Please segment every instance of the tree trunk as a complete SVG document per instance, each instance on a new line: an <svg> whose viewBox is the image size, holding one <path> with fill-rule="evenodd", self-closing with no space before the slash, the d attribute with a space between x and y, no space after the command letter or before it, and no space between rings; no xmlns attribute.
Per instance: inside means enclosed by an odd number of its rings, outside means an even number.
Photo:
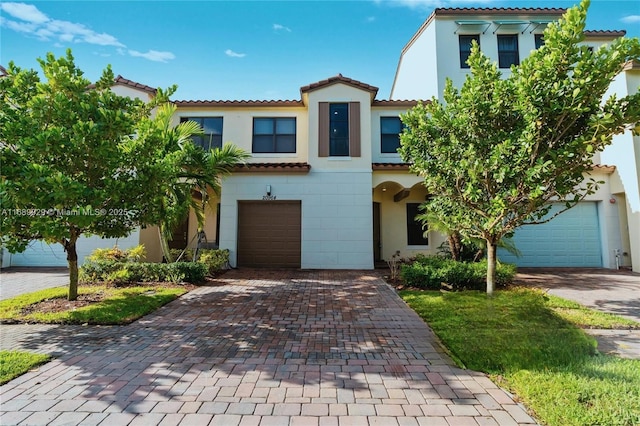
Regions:
<svg viewBox="0 0 640 426"><path fill-rule="evenodd" d="M158 229L160 243L164 258L167 263L172 263L173 259L170 251L169 244L168 240L165 237L164 226L159 224Z"/></svg>
<svg viewBox="0 0 640 426"><path fill-rule="evenodd" d="M453 261L461 261L461 247L462 247L460 234L456 231L455 231L448 235L448 241Z"/></svg>
<svg viewBox="0 0 640 426"><path fill-rule="evenodd" d="M486 291L488 295L492 295L495 288L496 270L496 265L497 261L496 256L496 252L497 244L491 240L487 238L487 280L486 278L487 284Z"/></svg>
<svg viewBox="0 0 640 426"><path fill-rule="evenodd" d="M73 301L77 300L78 292L78 259L76 247L77 236L72 232L70 240L66 241L64 245L65 249L67 253L67 258L69 270L69 283L68 300Z"/></svg>

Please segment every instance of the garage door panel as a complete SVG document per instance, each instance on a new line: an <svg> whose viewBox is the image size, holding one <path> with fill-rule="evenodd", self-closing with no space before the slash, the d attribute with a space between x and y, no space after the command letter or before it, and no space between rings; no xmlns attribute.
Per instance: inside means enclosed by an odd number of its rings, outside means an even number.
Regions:
<svg viewBox="0 0 640 426"><path fill-rule="evenodd" d="M253 267L290 267L299 268L301 264L301 201L239 201L238 206L238 265Z"/></svg>
<svg viewBox="0 0 640 426"><path fill-rule="evenodd" d="M598 224L597 206L596 202L582 202L544 224L523 226L516 231L512 241L521 253L521 257L517 257L508 253L503 249L499 249L499 257L501 261L517 264L519 266L542 267L602 267L602 262L599 225ZM564 206L558 205L552 208L550 215L560 210Z"/></svg>

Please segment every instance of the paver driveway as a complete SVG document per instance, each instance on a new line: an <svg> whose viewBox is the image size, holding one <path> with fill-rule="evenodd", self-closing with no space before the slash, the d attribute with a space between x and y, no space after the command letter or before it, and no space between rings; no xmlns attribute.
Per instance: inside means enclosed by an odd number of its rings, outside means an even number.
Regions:
<svg viewBox="0 0 640 426"><path fill-rule="evenodd" d="M57 359L3 386L0 424L95 424L114 425L137 424L236 425L442 425L529 424L535 422L508 395L480 373L454 367L438 346L431 331L373 271L257 271L237 270L220 277L220 287L201 287L127 327L3 326L2 346L52 352Z"/></svg>

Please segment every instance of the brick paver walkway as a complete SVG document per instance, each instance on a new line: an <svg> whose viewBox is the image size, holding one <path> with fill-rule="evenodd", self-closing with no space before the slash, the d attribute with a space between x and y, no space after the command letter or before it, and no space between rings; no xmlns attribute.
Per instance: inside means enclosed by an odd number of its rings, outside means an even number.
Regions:
<svg viewBox="0 0 640 426"><path fill-rule="evenodd" d="M204 425L510 425L535 423L525 410L481 373L456 368L441 350L431 331L373 271L231 271L220 278L220 287L201 287L127 327L2 326L2 348L24 348L57 354L54 361L1 387L1 424Z"/></svg>

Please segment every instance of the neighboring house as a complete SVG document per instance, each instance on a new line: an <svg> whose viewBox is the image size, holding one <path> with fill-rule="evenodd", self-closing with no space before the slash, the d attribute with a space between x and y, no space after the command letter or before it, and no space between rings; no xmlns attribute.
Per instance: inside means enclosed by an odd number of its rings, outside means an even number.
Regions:
<svg viewBox="0 0 640 426"><path fill-rule="evenodd" d="M12 254L5 250L1 250L1 267L18 266L66 267L68 264L65 252L62 245L57 243L49 244L42 241L32 241L23 253ZM77 243L77 252L80 266L84 261L85 257L97 248L112 247L117 244L121 248L125 249L139 245L140 231L136 230L130 235L124 238L101 238L97 236L81 236ZM119 75L115 78L112 90L119 95L148 101L156 95L156 89L126 79ZM0 66L0 75L6 74L6 70Z"/></svg>
<svg viewBox="0 0 640 426"><path fill-rule="evenodd" d="M604 182L598 191L576 206L546 224L523 226L515 234L514 241L522 253L520 259L500 251L501 259L523 266L580 266L614 268L618 265L630 267L640 273L640 138L628 132L614 138L613 144L594 156L593 177ZM469 71L466 61L470 53L471 44L474 39L486 55L497 63L504 76L510 75L510 65L518 64L544 42L542 34L547 24L560 18L566 9L552 8L437 8L427 19L402 50L391 93L390 99L441 97L448 77L457 88L462 85ZM624 72L612 84L610 92L622 96L637 92L640 85L640 66L629 63ZM594 48L625 35L625 31L585 31L585 44Z"/></svg>

